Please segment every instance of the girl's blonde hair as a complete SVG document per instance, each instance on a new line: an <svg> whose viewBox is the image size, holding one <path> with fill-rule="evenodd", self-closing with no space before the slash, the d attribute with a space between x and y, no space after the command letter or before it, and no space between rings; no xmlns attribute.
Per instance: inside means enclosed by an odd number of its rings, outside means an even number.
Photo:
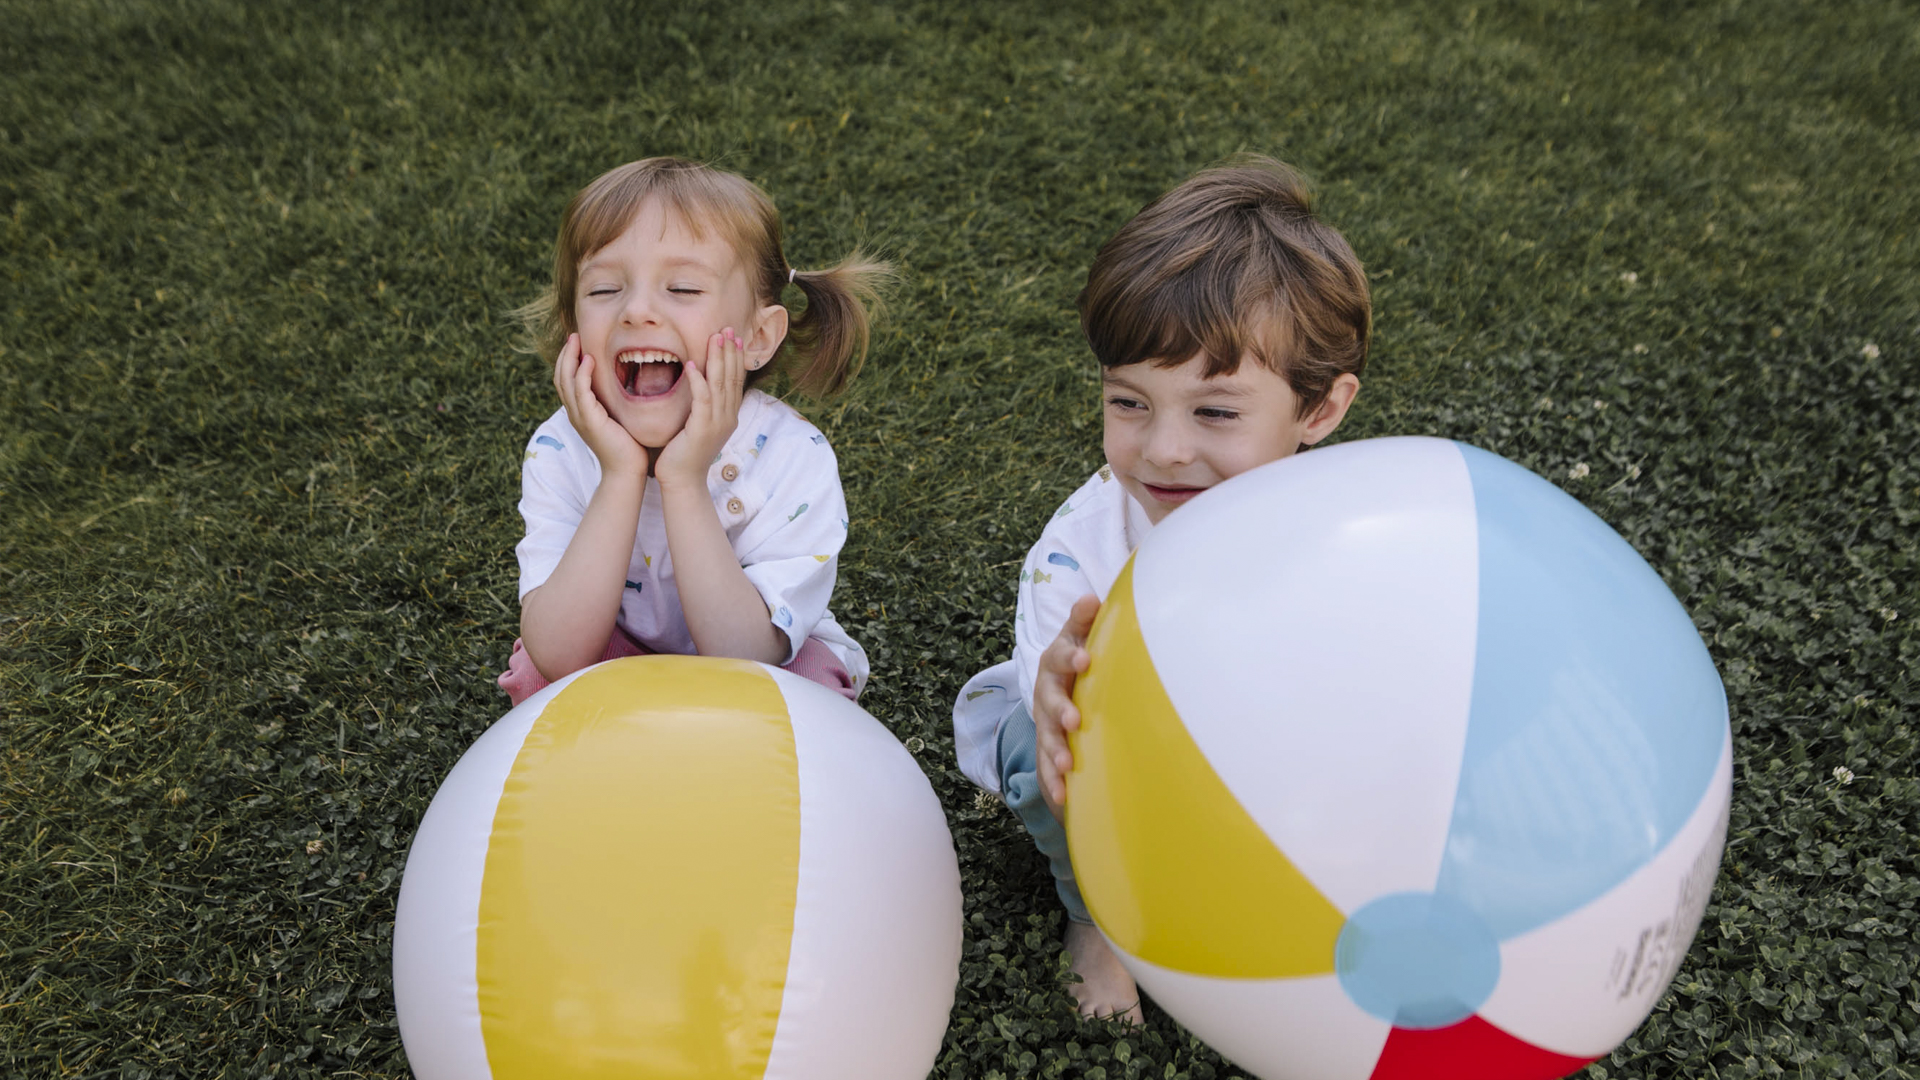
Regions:
<svg viewBox="0 0 1920 1080"><path fill-rule="evenodd" d="M715 227L747 265L750 283L761 306L776 303L790 278L806 297L805 313L793 321L776 357L746 378L750 386L778 370L786 372L800 391L816 398L830 397L845 388L865 358L872 320L880 312L881 290L894 277L891 267L856 250L827 270L791 272L783 252L780 216L772 201L760 188L740 175L672 156L633 161L602 174L575 195L566 208L555 244L553 282L539 297L516 312L526 329L531 350L552 364L566 340L577 329L574 308L579 269L584 260L619 236L648 199L657 197L699 238Z"/></svg>

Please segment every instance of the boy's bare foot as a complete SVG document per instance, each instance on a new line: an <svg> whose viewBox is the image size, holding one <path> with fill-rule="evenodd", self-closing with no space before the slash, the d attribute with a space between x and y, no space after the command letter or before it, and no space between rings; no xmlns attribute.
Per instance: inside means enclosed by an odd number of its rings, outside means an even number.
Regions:
<svg viewBox="0 0 1920 1080"><path fill-rule="evenodd" d="M1069 984L1069 989L1076 1001L1080 1015L1097 1019L1116 1019L1138 1027L1144 1022L1137 986L1105 939L1093 925L1068 921L1064 939L1072 971L1080 976L1081 982Z"/></svg>

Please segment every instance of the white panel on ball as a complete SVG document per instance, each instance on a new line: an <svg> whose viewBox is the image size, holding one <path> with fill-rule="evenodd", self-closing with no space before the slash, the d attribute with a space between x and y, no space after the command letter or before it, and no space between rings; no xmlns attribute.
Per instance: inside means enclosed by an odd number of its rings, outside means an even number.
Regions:
<svg viewBox="0 0 1920 1080"><path fill-rule="evenodd" d="M792 712L801 795L800 870L785 994L766 1077L770 1080L829 1077L857 1080L923 1076L932 1069L952 1005L962 942L961 894L957 863L943 811L914 758L884 727L850 701L789 671L770 669ZM871 1023L874 1015L898 1018L883 1027Z"/></svg>
<svg viewBox="0 0 1920 1080"><path fill-rule="evenodd" d="M1236 477L1203 494L1157 527L1135 555L1135 587L1142 631L1167 694L1208 762L1281 851L1341 910L1349 911L1385 892L1433 889L1444 851L1471 698L1479 571L1473 493L1459 450L1445 439L1401 437L1333 446Z"/></svg>

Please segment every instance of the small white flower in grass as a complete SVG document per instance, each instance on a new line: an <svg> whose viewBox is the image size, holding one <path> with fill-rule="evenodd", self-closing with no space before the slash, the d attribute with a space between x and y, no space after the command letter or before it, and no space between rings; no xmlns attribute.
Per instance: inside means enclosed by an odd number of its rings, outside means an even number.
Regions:
<svg viewBox="0 0 1920 1080"><path fill-rule="evenodd" d="M918 736L914 736L905 741L905 747L911 753L917 754L925 748L924 740Z"/></svg>
<svg viewBox="0 0 1920 1080"><path fill-rule="evenodd" d="M1890 607L1881 607L1878 612L1882 618L1889 622L1896 621L1899 617L1899 613L1894 609Z"/></svg>
<svg viewBox="0 0 1920 1080"><path fill-rule="evenodd" d="M1578 462L1569 471L1569 479L1574 480L1579 480L1588 476L1591 470L1586 462Z"/></svg>
<svg viewBox="0 0 1920 1080"><path fill-rule="evenodd" d="M1605 401L1598 399L1593 399L1592 406L1595 411L1604 411L1608 406Z"/></svg>
<svg viewBox="0 0 1920 1080"><path fill-rule="evenodd" d="M1784 330L1783 326L1775 325L1769 331L1770 337L1777 339L1783 336Z"/></svg>
<svg viewBox="0 0 1920 1080"><path fill-rule="evenodd" d="M1638 276L1636 272L1630 271L1620 274L1620 280L1624 283L1630 286L1635 285L1638 280Z"/></svg>
<svg viewBox="0 0 1920 1080"><path fill-rule="evenodd" d="M325 843L323 839L315 839L307 842L305 846L306 855L315 856L320 854L324 851Z"/></svg>
<svg viewBox="0 0 1920 1080"><path fill-rule="evenodd" d="M1635 480L1639 479L1641 475L1641 469L1637 464L1630 466L1626 476L1630 480Z"/></svg>
<svg viewBox="0 0 1920 1080"><path fill-rule="evenodd" d="M1879 358L1881 354L1880 348L1875 343L1869 342L1864 344L1861 350L1861 355L1868 360L1875 360Z"/></svg>
<svg viewBox="0 0 1920 1080"><path fill-rule="evenodd" d="M976 791L973 803L974 809L978 812L984 812L1002 804L1001 798L992 792L983 789Z"/></svg>
<svg viewBox="0 0 1920 1080"><path fill-rule="evenodd" d="M1832 774L1835 780L1843 785L1850 784L1854 781L1855 775L1850 769L1844 766L1836 766L1833 770Z"/></svg>
<svg viewBox="0 0 1920 1080"><path fill-rule="evenodd" d="M1861 693L1854 696L1851 700L1851 704L1857 707L1863 708L1867 706L1870 700L1865 693Z"/></svg>
<svg viewBox="0 0 1920 1080"><path fill-rule="evenodd" d="M1644 355L1649 351L1647 346L1644 344L1635 344L1632 349L1632 352L1637 355Z"/></svg>

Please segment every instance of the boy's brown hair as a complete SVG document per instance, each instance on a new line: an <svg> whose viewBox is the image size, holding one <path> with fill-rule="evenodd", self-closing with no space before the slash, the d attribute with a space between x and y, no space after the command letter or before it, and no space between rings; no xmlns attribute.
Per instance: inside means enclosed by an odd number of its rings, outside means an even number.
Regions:
<svg viewBox="0 0 1920 1080"><path fill-rule="evenodd" d="M761 188L737 174L673 156L632 161L602 174L575 195L566 208L555 244L552 285L516 313L526 328L530 350L552 364L569 335L577 329L574 306L580 266L585 259L618 237L649 198L658 198L698 237L715 227L745 262L758 303L775 304L790 280L777 208ZM792 325L774 360L746 377L750 386L777 370L788 370L794 385L812 397L837 394L855 374L867 348L872 314L878 311L880 289L893 277L889 266L855 251L827 270L792 272L790 281L806 296L806 310Z"/></svg>
<svg viewBox="0 0 1920 1080"><path fill-rule="evenodd" d="M1300 400L1301 417L1322 403L1340 373L1360 374L1366 363L1371 327L1370 294L1363 266L1340 232L1315 218L1305 183L1292 168L1265 156L1245 155L1204 170L1147 205L1098 250L1078 302L1084 333L1103 368L1149 361L1161 367L1179 366L1200 352L1206 356L1205 377L1234 373L1245 353L1286 379Z"/></svg>

